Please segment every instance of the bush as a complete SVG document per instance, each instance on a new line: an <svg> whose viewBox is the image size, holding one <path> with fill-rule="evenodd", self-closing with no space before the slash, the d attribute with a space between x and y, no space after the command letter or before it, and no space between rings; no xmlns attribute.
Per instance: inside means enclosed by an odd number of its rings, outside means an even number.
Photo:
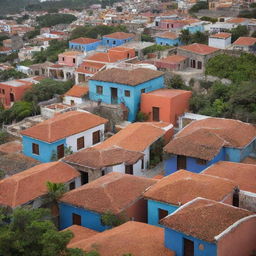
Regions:
<svg viewBox="0 0 256 256"><path fill-rule="evenodd" d="M112 227L116 227L126 222L126 221L124 217L120 217L116 215L109 211L108 211L103 214L102 213L101 220L103 225L105 226Z"/></svg>
<svg viewBox="0 0 256 256"><path fill-rule="evenodd" d="M144 122L148 120L149 118L149 114L144 113L140 111L137 113L136 121L139 122Z"/></svg>
<svg viewBox="0 0 256 256"><path fill-rule="evenodd" d="M76 20L77 19L74 15L68 14L45 14L47 15L39 16L36 19L36 20L39 24L40 27L51 27L60 24L69 24Z"/></svg>

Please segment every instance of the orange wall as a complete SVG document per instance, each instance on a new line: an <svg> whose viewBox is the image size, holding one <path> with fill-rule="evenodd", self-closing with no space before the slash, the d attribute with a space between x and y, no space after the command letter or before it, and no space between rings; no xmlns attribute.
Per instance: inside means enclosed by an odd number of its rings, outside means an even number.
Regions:
<svg viewBox="0 0 256 256"><path fill-rule="evenodd" d="M125 214L129 219L134 218L134 221L137 221L147 223L147 201L145 199L141 199L139 200L131 206L125 211Z"/></svg>
<svg viewBox="0 0 256 256"><path fill-rule="evenodd" d="M256 217L253 218L248 220L244 222L239 225L233 230L232 230L226 235L218 241L218 251L217 255L220 256L250 256L252 251L256 249Z"/></svg>

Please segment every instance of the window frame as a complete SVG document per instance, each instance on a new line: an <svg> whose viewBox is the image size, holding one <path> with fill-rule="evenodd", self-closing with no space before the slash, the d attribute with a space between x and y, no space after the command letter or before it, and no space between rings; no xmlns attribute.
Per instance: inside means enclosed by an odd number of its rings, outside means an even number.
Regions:
<svg viewBox="0 0 256 256"><path fill-rule="evenodd" d="M77 138L77 150L79 150L85 148L85 140L84 136L80 136L82 137Z"/></svg>
<svg viewBox="0 0 256 256"><path fill-rule="evenodd" d="M96 85L96 92L98 95L102 95L103 93L103 86L99 85Z"/></svg>
<svg viewBox="0 0 256 256"><path fill-rule="evenodd" d="M130 90L126 90L124 91L125 97L130 97L131 95L131 94Z"/></svg>
<svg viewBox="0 0 256 256"><path fill-rule="evenodd" d="M35 143L32 143L32 154L36 155L40 155L40 153L39 144Z"/></svg>

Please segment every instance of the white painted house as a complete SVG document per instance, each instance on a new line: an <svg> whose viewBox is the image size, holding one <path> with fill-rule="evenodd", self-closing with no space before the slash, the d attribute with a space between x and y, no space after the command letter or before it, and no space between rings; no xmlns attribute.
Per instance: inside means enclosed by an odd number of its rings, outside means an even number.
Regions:
<svg viewBox="0 0 256 256"><path fill-rule="evenodd" d="M209 36L209 38L208 45L212 47L223 49L225 49L231 46L231 33L225 33L221 32Z"/></svg>
<svg viewBox="0 0 256 256"><path fill-rule="evenodd" d="M63 103L69 105L77 105L81 104L85 102L85 98L88 93L89 90L87 86L78 85L74 85L70 90L66 92L64 96Z"/></svg>
<svg viewBox="0 0 256 256"><path fill-rule="evenodd" d="M59 162L54 162L41 164L9 177L4 179L0 181L0 205L7 206L13 208L13 209L22 206L29 205L33 208L38 208L44 204L44 200L47 193L47 188L46 184L48 181L54 183L64 183L68 190L72 190L81 186L81 178L80 173L71 166L65 163L57 161Z"/></svg>

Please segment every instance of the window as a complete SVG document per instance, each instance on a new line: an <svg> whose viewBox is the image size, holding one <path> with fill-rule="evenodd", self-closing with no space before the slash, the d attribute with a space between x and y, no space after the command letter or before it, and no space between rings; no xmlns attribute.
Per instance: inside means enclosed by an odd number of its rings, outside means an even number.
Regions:
<svg viewBox="0 0 256 256"><path fill-rule="evenodd" d="M74 57L73 59L73 63L75 64L76 63L76 59Z"/></svg>
<svg viewBox="0 0 256 256"><path fill-rule="evenodd" d="M97 94L98 94L102 95L103 93L103 87L101 86L96 86L96 90Z"/></svg>
<svg viewBox="0 0 256 256"><path fill-rule="evenodd" d="M97 131L92 134L93 144L93 145L99 143L100 141L100 130Z"/></svg>
<svg viewBox="0 0 256 256"><path fill-rule="evenodd" d="M76 225L81 225L81 216L77 214L73 213L72 215L72 219L73 223L71 224Z"/></svg>
<svg viewBox="0 0 256 256"><path fill-rule="evenodd" d="M69 189L71 190L75 189L75 181L71 182L69 185Z"/></svg>
<svg viewBox="0 0 256 256"><path fill-rule="evenodd" d="M34 143L32 143L32 153L38 155L39 155L39 145Z"/></svg>
<svg viewBox="0 0 256 256"><path fill-rule="evenodd" d="M160 223L160 220L167 216L168 215L168 211L164 210L159 208L158 211L158 219Z"/></svg>
<svg viewBox="0 0 256 256"><path fill-rule="evenodd" d="M113 42L113 45L117 44L116 43L115 39Z"/></svg>
<svg viewBox="0 0 256 256"><path fill-rule="evenodd" d="M70 100L70 105L74 105L75 104L74 100Z"/></svg>
<svg viewBox="0 0 256 256"><path fill-rule="evenodd" d="M77 150L79 150L83 148L84 148L85 144L84 146L84 137L81 137L77 139Z"/></svg>
<svg viewBox="0 0 256 256"><path fill-rule="evenodd" d="M197 62L197 67L198 69L202 69L202 62L200 61Z"/></svg>
<svg viewBox="0 0 256 256"><path fill-rule="evenodd" d="M206 165L207 161L202 159L197 159L196 162L197 164L202 165Z"/></svg>
<svg viewBox="0 0 256 256"><path fill-rule="evenodd" d="M141 93L145 93L145 88L143 89L141 89Z"/></svg>
<svg viewBox="0 0 256 256"><path fill-rule="evenodd" d="M144 158L142 158L141 161L141 169L144 169Z"/></svg>
<svg viewBox="0 0 256 256"><path fill-rule="evenodd" d="M62 57L62 61L65 61L65 59L66 58Z"/></svg>
<svg viewBox="0 0 256 256"><path fill-rule="evenodd" d="M125 174L128 174L133 175L133 165L125 165Z"/></svg>
<svg viewBox="0 0 256 256"><path fill-rule="evenodd" d="M101 172L101 176L104 176L105 174L105 170L102 170Z"/></svg>
<svg viewBox="0 0 256 256"><path fill-rule="evenodd" d="M129 90L125 90L125 95L126 97L130 97L130 91Z"/></svg>

